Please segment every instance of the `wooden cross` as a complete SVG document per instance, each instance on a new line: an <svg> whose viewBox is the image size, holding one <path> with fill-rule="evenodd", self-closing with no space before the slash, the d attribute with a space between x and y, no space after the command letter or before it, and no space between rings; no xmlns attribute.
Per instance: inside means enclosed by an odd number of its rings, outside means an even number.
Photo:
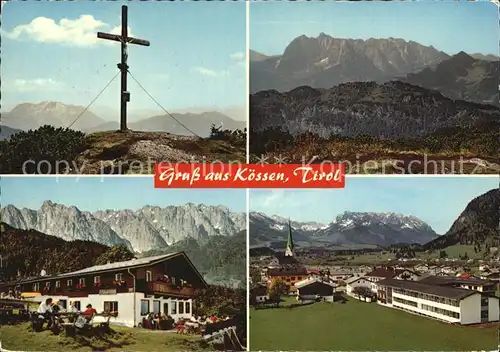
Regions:
<svg viewBox="0 0 500 352"><path fill-rule="evenodd" d="M130 100L130 94L127 90L127 74L129 66L127 64L127 43L145 46L150 46L150 42L146 40L130 37L128 35L128 8L124 5L122 8L122 12L121 35L99 32L97 34L97 38L121 42L121 62L117 66L121 72L121 92L120 96L121 100L120 113L120 131L127 131L127 104Z"/></svg>

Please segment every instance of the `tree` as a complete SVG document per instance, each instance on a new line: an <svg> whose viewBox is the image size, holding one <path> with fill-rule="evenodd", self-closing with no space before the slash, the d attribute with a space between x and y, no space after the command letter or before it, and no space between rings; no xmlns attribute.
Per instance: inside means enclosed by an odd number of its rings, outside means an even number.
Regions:
<svg viewBox="0 0 500 352"><path fill-rule="evenodd" d="M109 263L124 261L130 260L134 258L134 254L124 245L120 245L118 246L114 246L97 258L95 264L98 265L103 265Z"/></svg>
<svg viewBox="0 0 500 352"><path fill-rule="evenodd" d="M250 276L252 283L257 284L255 283L259 283L262 281L262 277L259 269L253 268L251 268L250 271Z"/></svg>
<svg viewBox="0 0 500 352"><path fill-rule="evenodd" d="M446 258L448 257L447 252L445 250L441 250L439 254L439 258L441 259Z"/></svg>
<svg viewBox="0 0 500 352"><path fill-rule="evenodd" d="M352 293L356 295L358 298L365 297L372 297L373 295L373 293L369 287L361 286L357 286L353 288Z"/></svg>
<svg viewBox="0 0 500 352"><path fill-rule="evenodd" d="M195 290L194 299L196 303L195 310L195 315L201 315L232 316L246 313L246 290L242 289L236 289L220 286L210 285L207 289Z"/></svg>
<svg viewBox="0 0 500 352"><path fill-rule="evenodd" d="M211 124L210 133L209 139L216 140L222 140L227 141L233 145L238 146L246 146L246 134L247 136L246 128L242 130L238 129L234 130L225 129L227 130L222 129L222 126L216 127L215 124Z"/></svg>
<svg viewBox="0 0 500 352"><path fill-rule="evenodd" d="M404 280L408 280L411 276L409 273L405 273L401 275L401 278Z"/></svg>
<svg viewBox="0 0 500 352"><path fill-rule="evenodd" d="M281 300L281 296L285 294L287 290L286 285L281 279L273 279L268 289L268 294L270 301L276 302L276 306L279 306Z"/></svg>

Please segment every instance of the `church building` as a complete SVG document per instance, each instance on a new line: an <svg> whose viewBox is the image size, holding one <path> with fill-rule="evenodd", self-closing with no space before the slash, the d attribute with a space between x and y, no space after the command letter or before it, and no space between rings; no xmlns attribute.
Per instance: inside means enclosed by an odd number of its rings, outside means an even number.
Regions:
<svg viewBox="0 0 500 352"><path fill-rule="evenodd" d="M269 286L274 280L278 279L282 280L285 284L289 293L294 293L298 290L295 286L296 283L301 281L307 279L308 275L307 269L295 258L295 248L293 240L291 224L289 220L287 242L284 254L277 254L278 266L267 267L266 275Z"/></svg>

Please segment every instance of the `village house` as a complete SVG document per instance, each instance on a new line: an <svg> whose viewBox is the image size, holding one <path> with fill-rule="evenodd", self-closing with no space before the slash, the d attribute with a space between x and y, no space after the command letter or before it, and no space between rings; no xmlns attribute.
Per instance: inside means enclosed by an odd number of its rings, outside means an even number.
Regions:
<svg viewBox="0 0 500 352"><path fill-rule="evenodd" d="M428 265L426 264L418 264L413 268L413 272L414 271L421 274L427 273L430 270Z"/></svg>
<svg viewBox="0 0 500 352"><path fill-rule="evenodd" d="M290 293L296 292L295 284L300 281L305 280L308 276L307 271L305 268L298 266L290 266L286 267L268 269L267 274L269 286L274 280L279 279L285 283L287 291Z"/></svg>
<svg viewBox="0 0 500 352"><path fill-rule="evenodd" d="M390 267L380 267L375 269L371 272L365 275L366 279L372 283L371 286L372 292L377 293L377 282L381 280L386 279L410 280L412 281L417 280L421 277L414 272L407 269L397 269Z"/></svg>
<svg viewBox="0 0 500 352"><path fill-rule="evenodd" d="M345 271L333 271L327 268L323 269L313 269L309 268L307 269L308 273L308 277L319 277L328 276L331 280L336 281L341 281L347 279L347 278L352 276L353 275L349 272Z"/></svg>
<svg viewBox="0 0 500 352"><path fill-rule="evenodd" d="M370 272L373 271L374 267L373 267L366 265L362 265L358 267L358 273L360 273L365 274Z"/></svg>
<svg viewBox="0 0 500 352"><path fill-rule="evenodd" d="M466 279L448 278L434 276L418 281L399 280L390 278L378 281L377 303L387 307L400 309L408 312L450 323L455 323L465 325L499 321L499 302L498 298L477 288L488 291L489 283L485 282L480 283L475 280L465 283Z"/></svg>
<svg viewBox="0 0 500 352"><path fill-rule="evenodd" d="M353 274L349 272L345 271L333 271L331 272L330 273L330 277L334 280L338 282L339 281L344 281L353 276Z"/></svg>
<svg viewBox="0 0 500 352"><path fill-rule="evenodd" d="M363 287L371 290L372 288L372 282L366 277L362 276L360 277L352 277L346 280L346 293L350 296L355 297L354 290L357 287Z"/></svg>
<svg viewBox="0 0 500 352"><path fill-rule="evenodd" d="M484 272L490 269L490 266L487 264L482 264L480 265L479 266L479 271Z"/></svg>
<svg viewBox="0 0 500 352"><path fill-rule="evenodd" d="M15 283L14 286L26 296L32 296L32 300L41 302L48 298L58 301L63 308L68 308L71 301L75 302L78 309L84 310L88 303L99 312L114 312L118 315L110 319L110 323L132 327L139 326L146 315L150 313L170 315L176 321L183 318L190 318L193 313L193 304L194 290L206 288L207 284L184 252L176 253L93 266L81 270L55 275L48 275Z"/></svg>
<svg viewBox="0 0 500 352"><path fill-rule="evenodd" d="M333 302L334 300L336 289L336 284L330 281L324 280L320 278L308 278L295 284L297 291L297 299L303 303L310 303L315 301L320 298L328 302Z"/></svg>
<svg viewBox="0 0 500 352"><path fill-rule="evenodd" d="M250 301L253 302L260 303L265 302L269 300L269 296L267 290L268 290L266 286L262 285L259 284L250 289Z"/></svg>
<svg viewBox="0 0 500 352"><path fill-rule="evenodd" d="M494 271L490 272L481 274L481 279L488 280L492 282L499 283L500 283L500 272L496 271Z"/></svg>

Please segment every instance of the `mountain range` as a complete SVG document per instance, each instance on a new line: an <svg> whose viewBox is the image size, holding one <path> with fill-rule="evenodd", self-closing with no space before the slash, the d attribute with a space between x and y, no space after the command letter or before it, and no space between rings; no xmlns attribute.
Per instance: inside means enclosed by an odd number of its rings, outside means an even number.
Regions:
<svg viewBox="0 0 500 352"><path fill-rule="evenodd" d="M344 83L329 89L317 89L306 86L298 87L288 92L282 93L275 90L263 91L250 95L250 117L251 135L269 130L279 130L294 136L310 132L327 139L332 135L352 136L367 134L382 139L423 136L442 128L453 127L469 127L496 124L500 119L500 108L492 105L484 105L446 97L437 91L398 81L392 81L381 84L374 82L358 82Z"/></svg>
<svg viewBox="0 0 500 352"><path fill-rule="evenodd" d="M296 244L304 246L339 246L347 248L369 246L388 246L392 244L403 243L424 244L439 237L437 233L427 224L418 218L401 214L390 213L352 212L347 211L337 216L330 224L323 224L315 222L291 222L293 238ZM288 234L288 220L275 215L271 216L257 212L250 212L250 245L285 242Z"/></svg>
<svg viewBox="0 0 500 352"><path fill-rule="evenodd" d="M449 58L447 54L438 50L432 46L428 47L415 42L395 38L362 40L336 38L323 33L316 37L309 37L302 35L292 40L285 49L282 55L278 55L258 61L250 61L250 80L251 92L275 89L281 91L287 91L299 86L307 85L317 88L329 88L342 83L356 81L386 81L392 78L414 72ZM254 53L251 57L262 57Z"/></svg>
<svg viewBox="0 0 500 352"><path fill-rule="evenodd" d="M100 131L116 130L120 128L118 121L109 122L98 116L90 110L86 110L83 106L68 105L58 102L48 101L37 103L27 103L19 104L10 111L2 114L2 121L3 129L7 126L14 129L23 130L36 129L47 124L56 127L68 127L88 133ZM179 113L171 114L181 123L176 122L170 115L159 115L146 118L136 122L130 123L128 127L134 130L147 132L160 131L183 135L192 135L182 124L201 137L208 137L210 133L210 128L212 124L231 130L242 129L247 125L244 121L237 121L219 112L213 111L200 113Z"/></svg>
<svg viewBox="0 0 500 352"><path fill-rule="evenodd" d="M227 207L188 203L184 205L161 207L147 205L135 211L126 209L116 210L105 210L93 212L81 211L76 207L45 201L39 210L23 208L19 209L12 205L3 206L0 210L0 220L17 229L27 230L31 229L69 241L79 240L95 242L109 246L124 245L131 250L138 253L167 247L188 238L199 240L214 236L231 236L247 228L244 213L231 212Z"/></svg>
<svg viewBox="0 0 500 352"><path fill-rule="evenodd" d="M301 86L309 86L313 88L330 88L346 82L366 82L371 81L382 83L393 80L405 80L428 89L434 89L451 98L498 105L499 58L493 55L473 54L469 55L463 52L453 55L449 55L431 46L425 46L416 42L395 38L371 39L365 40L336 38L322 33L317 37L308 37L303 35L292 40L281 55L268 56L254 51L250 51L250 79L251 93L269 90L288 91Z"/></svg>

